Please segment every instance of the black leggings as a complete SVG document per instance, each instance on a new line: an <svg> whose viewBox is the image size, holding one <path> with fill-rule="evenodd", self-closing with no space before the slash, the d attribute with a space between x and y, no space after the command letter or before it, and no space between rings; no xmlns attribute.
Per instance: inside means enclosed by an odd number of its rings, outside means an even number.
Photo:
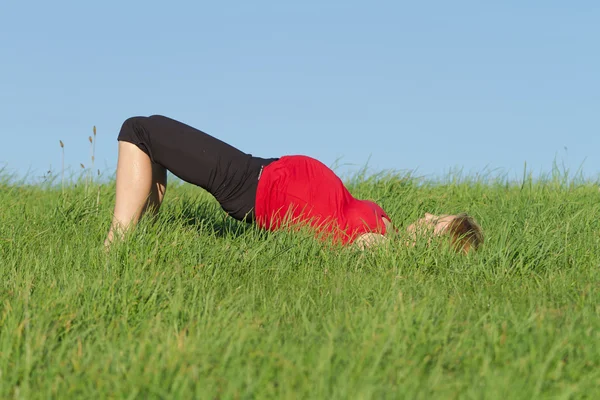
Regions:
<svg viewBox="0 0 600 400"><path fill-rule="evenodd" d="M167 117L155 115L148 117L134 117L127 119L123 124L117 140L133 143L147 154L153 162L162 166L183 180L203 188L213 195L228 214L238 220L249 222L254 221L254 209L258 180L263 167L278 159L274 158L264 159L247 154L199 130Z"/></svg>

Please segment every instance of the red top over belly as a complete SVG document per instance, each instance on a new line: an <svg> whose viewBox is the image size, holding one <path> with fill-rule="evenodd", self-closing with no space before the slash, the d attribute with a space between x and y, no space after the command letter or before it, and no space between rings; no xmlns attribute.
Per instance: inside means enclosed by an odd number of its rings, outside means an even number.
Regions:
<svg viewBox="0 0 600 400"><path fill-rule="evenodd" d="M307 223L319 232L331 233L335 242L350 243L363 233L372 232L385 234L385 226L382 218L390 219L382 208L372 201L355 199L332 170L317 160L306 156L285 156L266 166L262 172L257 189L255 211L257 224L262 228L273 230L280 228L282 224Z"/></svg>

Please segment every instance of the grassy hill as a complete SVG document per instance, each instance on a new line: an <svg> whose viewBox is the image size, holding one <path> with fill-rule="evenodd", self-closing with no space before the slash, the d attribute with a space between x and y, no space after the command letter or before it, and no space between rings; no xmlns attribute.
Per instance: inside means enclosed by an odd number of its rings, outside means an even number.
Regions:
<svg viewBox="0 0 600 400"><path fill-rule="evenodd" d="M481 223L487 238L480 252L466 257L449 252L444 241L405 247L401 235L388 246L364 253L351 248L332 247L305 234L267 233L227 218L207 193L189 185L171 185L162 210L157 218L146 220L123 242L106 254L102 245L111 216L114 185L81 182L64 188L48 185L0 184L0 398L422 398L600 398L600 192L593 182L576 182L560 177L511 183L501 179L463 179L451 176L444 182L427 182L415 178L381 175L367 179L355 179L348 184L354 196L378 200L400 229L426 212L441 213L469 212Z"/></svg>

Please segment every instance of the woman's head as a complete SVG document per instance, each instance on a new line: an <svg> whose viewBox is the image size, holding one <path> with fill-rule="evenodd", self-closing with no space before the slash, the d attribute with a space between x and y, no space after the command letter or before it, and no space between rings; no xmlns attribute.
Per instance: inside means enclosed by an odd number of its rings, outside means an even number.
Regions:
<svg viewBox="0 0 600 400"><path fill-rule="evenodd" d="M483 233L481 228L472 217L464 213L453 215L443 215L437 216L432 214L426 213L424 217L407 227L408 232L413 234L415 238L424 234L436 236L448 235L454 249L459 252L467 253L472 250L476 250L484 241Z"/></svg>

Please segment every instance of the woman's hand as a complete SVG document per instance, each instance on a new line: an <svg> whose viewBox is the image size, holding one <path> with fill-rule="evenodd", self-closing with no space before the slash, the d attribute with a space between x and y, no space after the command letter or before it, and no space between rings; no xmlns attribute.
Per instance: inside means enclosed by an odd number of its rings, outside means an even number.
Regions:
<svg viewBox="0 0 600 400"><path fill-rule="evenodd" d="M377 233L369 232L371 233L366 233L361 235L355 240L353 244L363 251L367 248L377 246L387 242L389 238L387 238L381 234Z"/></svg>

